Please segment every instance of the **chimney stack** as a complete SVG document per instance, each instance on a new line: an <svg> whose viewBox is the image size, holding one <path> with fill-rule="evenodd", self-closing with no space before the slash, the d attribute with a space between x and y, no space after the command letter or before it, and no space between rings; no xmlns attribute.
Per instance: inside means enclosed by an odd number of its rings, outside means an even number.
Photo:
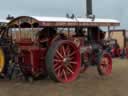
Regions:
<svg viewBox="0 0 128 96"><path fill-rule="evenodd" d="M86 14L87 18L91 16L92 14L93 16L92 9L92 0L86 0Z"/></svg>

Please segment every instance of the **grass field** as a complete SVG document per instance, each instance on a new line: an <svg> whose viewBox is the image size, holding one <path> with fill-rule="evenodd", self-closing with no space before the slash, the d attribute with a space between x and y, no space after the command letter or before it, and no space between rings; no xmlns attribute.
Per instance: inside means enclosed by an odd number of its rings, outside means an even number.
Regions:
<svg viewBox="0 0 128 96"><path fill-rule="evenodd" d="M80 75L78 79L71 83L66 84L56 83L51 80L47 79L33 82L34 83L30 83L23 81L15 81L1 80L0 83L0 96L128 96L128 60L122 59L113 59L113 72L111 76L107 77L100 77L98 74L96 67L90 67L85 73L81 74Z"/></svg>

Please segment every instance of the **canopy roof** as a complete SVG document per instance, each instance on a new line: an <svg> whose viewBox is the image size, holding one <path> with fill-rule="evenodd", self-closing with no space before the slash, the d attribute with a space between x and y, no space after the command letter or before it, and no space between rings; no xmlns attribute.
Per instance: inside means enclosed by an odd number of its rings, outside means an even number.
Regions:
<svg viewBox="0 0 128 96"><path fill-rule="evenodd" d="M109 19L101 19L95 18L94 20L87 18L75 18L59 17L45 17L29 16L20 16L12 20L8 23L8 26L19 26L24 23L35 24L41 27L71 27L82 26L80 27L89 26L119 26L120 24L121 23L117 20Z"/></svg>
<svg viewBox="0 0 128 96"><path fill-rule="evenodd" d="M0 19L0 23L7 23L11 20L4 19Z"/></svg>
<svg viewBox="0 0 128 96"><path fill-rule="evenodd" d="M9 23L9 20L4 19L0 19L0 26L7 25L5 24Z"/></svg>

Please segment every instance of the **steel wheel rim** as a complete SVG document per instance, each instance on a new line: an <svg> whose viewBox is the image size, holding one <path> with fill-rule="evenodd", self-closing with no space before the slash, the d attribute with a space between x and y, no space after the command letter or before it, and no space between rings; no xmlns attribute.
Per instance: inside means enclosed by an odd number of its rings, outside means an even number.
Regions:
<svg viewBox="0 0 128 96"><path fill-rule="evenodd" d="M111 57L107 54L103 54L103 56L100 63L100 68L102 72L103 75L109 75L111 73L112 69L112 61Z"/></svg>
<svg viewBox="0 0 128 96"><path fill-rule="evenodd" d="M2 49L0 47L0 73L3 71L5 62L5 57Z"/></svg>
<svg viewBox="0 0 128 96"><path fill-rule="evenodd" d="M54 72L56 76L56 77L59 81L64 82L64 83L69 82L75 79L77 76L80 70L80 55L77 47L73 44L69 42L65 43L64 43L59 46L56 50L55 54L53 58L53 66Z"/></svg>

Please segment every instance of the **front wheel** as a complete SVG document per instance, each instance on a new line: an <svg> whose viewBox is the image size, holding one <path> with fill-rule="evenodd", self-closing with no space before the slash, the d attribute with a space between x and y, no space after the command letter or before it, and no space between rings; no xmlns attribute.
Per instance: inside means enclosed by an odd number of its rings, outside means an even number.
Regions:
<svg viewBox="0 0 128 96"><path fill-rule="evenodd" d="M79 49L77 47L73 42L66 40L62 40L60 41L54 42L49 49L47 54L46 57L46 67L49 75L52 80L59 82L66 83L70 82L74 80L78 77L80 71L81 65L81 61Z"/></svg>
<svg viewBox="0 0 128 96"><path fill-rule="evenodd" d="M100 62L97 67L98 71L100 75L105 76L110 75L112 72L112 60L111 56L107 53L103 53L101 58L100 61Z"/></svg>

